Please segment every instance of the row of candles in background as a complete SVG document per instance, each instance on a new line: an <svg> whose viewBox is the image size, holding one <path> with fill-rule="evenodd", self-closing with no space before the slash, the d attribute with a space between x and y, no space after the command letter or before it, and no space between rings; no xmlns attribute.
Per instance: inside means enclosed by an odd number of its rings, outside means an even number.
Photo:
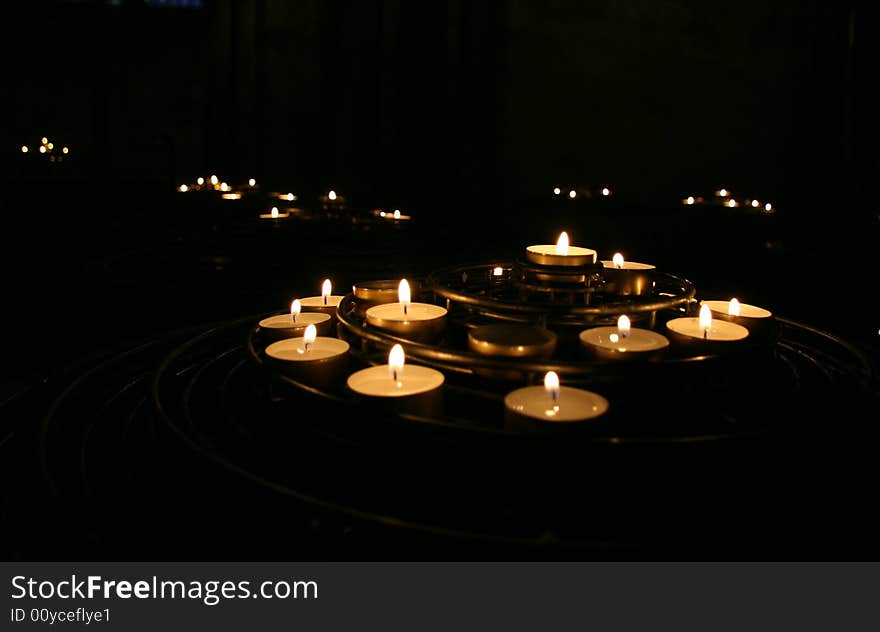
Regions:
<svg viewBox="0 0 880 632"><path fill-rule="evenodd" d="M202 192L220 193L221 200L241 200L244 196L260 194L260 189L255 178L248 179L247 184L234 186L222 181L217 175L213 175L208 178L200 177L193 183L179 185L176 190L181 193ZM299 213L300 209L289 206L285 207L284 203L294 203L299 201L299 197L291 192L271 192L265 195L270 199L279 201L281 205L273 204L266 211L259 214L259 219L276 221L287 219L294 213ZM331 189L320 196L320 205L324 211L339 211L346 208L346 197ZM411 220L411 215L404 213L399 209L374 209L369 212L370 216L382 220L397 222Z"/></svg>
<svg viewBox="0 0 880 632"><path fill-rule="evenodd" d="M592 327L581 331L578 337L584 351L592 357L607 361L643 360L657 357L672 345L701 354L723 353L752 334L763 336L772 322L772 312L759 307L744 304L735 299L703 301L697 317L677 317L666 322L666 334L633 326L629 315L620 315L615 326ZM337 307L343 297L333 295L330 280L323 281L321 296L293 300L289 313L266 318L259 322L260 333L273 342L264 349L268 358L299 382L318 387L339 384L348 369L349 344L332 336ZM347 376L346 387L357 397L390 402L398 412L437 413L444 380L443 373L429 367L405 366L405 352L400 345L393 346L386 366L373 366ZM413 342L432 343L443 333L448 310L435 304L412 302L410 283L405 279L398 284L395 302L392 288L353 287L354 295L367 325ZM555 372L546 375L544 387L531 386L514 390L505 397L506 420L512 425L545 422L574 422L591 420L607 411L610 403L601 395L580 389L561 387ZM526 325L493 324L476 327L468 332L468 348L475 353L498 358L547 359L556 351L557 335L550 330ZM575 267L597 263L596 251L571 245L565 232L554 245L530 245L525 252L529 261L542 265ZM628 261L618 253L609 261L602 261L603 268L621 287L620 275L640 275L654 266ZM504 269L495 265L490 273L497 277Z"/></svg>
<svg viewBox="0 0 880 632"><path fill-rule="evenodd" d="M70 151L69 147L65 146L58 147L56 152L56 146L47 136L41 138L40 144L32 148L28 145L22 145L20 148L21 153L25 155L37 155L47 158L51 162L63 162L64 158L69 155Z"/></svg>
<svg viewBox="0 0 880 632"><path fill-rule="evenodd" d="M767 214L775 213L775 209L771 203L749 198L740 201L734 198L732 193L727 188L720 188L714 192L713 196L706 197L690 195L682 199L682 203L689 206L696 205L705 205L724 206L730 208L744 207L751 208ZM566 198L570 200L587 199L600 196L606 198L612 195L611 188L605 187L594 189L589 187L571 188L557 187L552 188L553 197Z"/></svg>

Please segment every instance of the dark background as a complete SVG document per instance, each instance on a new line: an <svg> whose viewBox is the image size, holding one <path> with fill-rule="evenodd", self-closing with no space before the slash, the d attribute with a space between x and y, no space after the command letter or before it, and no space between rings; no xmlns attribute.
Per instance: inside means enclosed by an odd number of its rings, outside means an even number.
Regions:
<svg viewBox="0 0 880 632"><path fill-rule="evenodd" d="M342 294L357 280L423 275L440 266L518 256L528 243L550 243L562 229L606 258L615 251L692 279L701 299L733 297L842 336L877 358L879 322L873 304L877 273L878 222L876 81L878 7L866 2L461 1L273 1L123 2L32 2L0 5L3 123L0 127L0 254L4 285L0 325L7 334L0 371L0 423L16 432L0 442L7 481L34 480L42 419L61 419L53 405L101 360L157 340L158 349L131 383L148 390L152 371L172 346L207 324L284 309L292 297L317 294L321 279L331 276ZM236 205L174 192L177 185L214 174L235 185L255 177L264 191L294 191L311 208L330 187L345 195L352 209L401 208L415 219L398 231L333 221L270 226L255 219L264 201ZM64 522L39 482L0 498L0 544L10 557L129 557L164 550L162 539L115 550L65 534L47 549L27 538ZM873 489L871 459L852 459L850 442L842 443L830 463L859 463L858 484L843 479L849 493L817 506L827 528L859 523L860 534L838 533L820 543L821 556L858 558L877 549L868 525L848 503ZM772 201L776 214L680 204L687 195L709 195L723 185L739 197ZM774 542L720 541L688 555L772 555ZM65 418L73 425L113 403L98 386L74 399L80 407ZM551 195L553 188L612 188L611 197L561 200ZM42 136L71 149L63 162L49 163L35 151ZM210 559L229 534L219 531L198 554ZM804 557L811 544L792 544L787 556ZM368 556L369 541L346 550L355 557ZM81 440L73 429L52 450ZM117 518L111 503L103 528ZM109 393L118 387L99 372ZM228 554L251 559L245 547ZM98 522L106 516L80 510ZM783 458L779 471L795 469Z"/></svg>

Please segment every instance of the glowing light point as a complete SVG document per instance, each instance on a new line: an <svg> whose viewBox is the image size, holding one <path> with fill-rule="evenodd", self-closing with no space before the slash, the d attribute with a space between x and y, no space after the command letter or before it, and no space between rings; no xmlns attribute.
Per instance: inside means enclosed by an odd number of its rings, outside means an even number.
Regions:
<svg viewBox="0 0 880 632"><path fill-rule="evenodd" d="M688 196L686 200L686 204L691 205L693 205L695 202L695 198L692 196Z"/></svg>
<svg viewBox="0 0 880 632"><path fill-rule="evenodd" d="M736 207L737 204L735 200L734 199L730 199L727 204L730 208Z"/></svg>
<svg viewBox="0 0 880 632"><path fill-rule="evenodd" d="M248 183L250 187L254 187L256 184L256 180L252 178L250 179L249 179Z"/></svg>
<svg viewBox="0 0 880 632"><path fill-rule="evenodd" d="M568 234L564 230L559 236L556 245L555 250L555 254L564 256L568 254L570 244Z"/></svg>
<svg viewBox="0 0 880 632"><path fill-rule="evenodd" d="M186 184L182 184L181 186L180 184L179 191L182 192L186 192L188 191L188 187Z"/></svg>
<svg viewBox="0 0 880 632"><path fill-rule="evenodd" d="M29 149L28 147L23 145L21 148L21 152L24 153L28 153Z"/></svg>
<svg viewBox="0 0 880 632"><path fill-rule="evenodd" d="M625 261L621 253L615 253L612 258L612 264L615 269L623 269Z"/></svg>
<svg viewBox="0 0 880 632"><path fill-rule="evenodd" d="M335 191L331 190L328 194L328 198L330 201L334 201L337 199L337 195Z"/></svg>
<svg viewBox="0 0 880 632"><path fill-rule="evenodd" d="M322 284L322 288L321 292L324 306L328 304L328 299L332 293L332 285L330 279L325 279Z"/></svg>
<svg viewBox="0 0 880 632"><path fill-rule="evenodd" d="M554 195L559 195L561 194L561 190L559 187L555 187L553 190Z"/></svg>
<svg viewBox="0 0 880 632"><path fill-rule="evenodd" d="M574 190L570 190L568 195L570 199L575 199L577 195L576 191Z"/></svg>
<svg viewBox="0 0 880 632"><path fill-rule="evenodd" d="M205 181L203 177L199 177L197 180L197 184L200 186L202 186L203 185Z"/></svg>
<svg viewBox="0 0 880 632"><path fill-rule="evenodd" d="M703 338L708 339L712 324L712 316L711 311L708 305L704 304L700 307L699 318L699 324L700 328L703 332Z"/></svg>
<svg viewBox="0 0 880 632"><path fill-rule="evenodd" d="M400 382L405 364L405 356L403 348L400 344L396 344L390 349L388 360L389 374L393 381L400 385Z"/></svg>
<svg viewBox="0 0 880 632"><path fill-rule="evenodd" d="M728 315L733 316L739 316L741 310L740 303L737 298L732 298L729 302L728 311Z"/></svg>
<svg viewBox="0 0 880 632"><path fill-rule="evenodd" d="M621 315L618 319L617 325L619 338L626 338L630 335L631 327L631 323L629 317L625 315Z"/></svg>
<svg viewBox="0 0 880 632"><path fill-rule="evenodd" d="M406 279L401 279L398 289L398 297L402 307L404 316L408 316L408 309L411 302L411 291L409 283Z"/></svg>
<svg viewBox="0 0 880 632"><path fill-rule="evenodd" d="M603 188L601 192L603 196L609 196L611 192L610 189L607 188Z"/></svg>
<svg viewBox="0 0 880 632"><path fill-rule="evenodd" d="M279 209L276 207L272 207L271 211L270 211L272 219L277 219L279 216Z"/></svg>
<svg viewBox="0 0 880 632"><path fill-rule="evenodd" d="M46 152L46 147L43 145L41 145L39 149L39 150L41 154L45 154Z"/></svg>

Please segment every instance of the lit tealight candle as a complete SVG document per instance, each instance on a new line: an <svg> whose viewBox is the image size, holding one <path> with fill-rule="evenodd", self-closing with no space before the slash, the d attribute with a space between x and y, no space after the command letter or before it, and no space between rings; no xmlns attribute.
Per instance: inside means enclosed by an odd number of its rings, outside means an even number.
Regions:
<svg viewBox="0 0 880 632"><path fill-rule="evenodd" d="M511 392L504 398L506 426L513 429L539 429L560 424L565 426L595 419L605 413L609 407L607 399L593 392L575 388L561 386L558 375L551 370L545 375L544 386L532 386L518 389Z"/></svg>
<svg viewBox="0 0 880 632"><path fill-rule="evenodd" d="M290 313L272 316L262 319L259 323L260 332L268 339L276 340L303 336L305 329L310 325L315 325L318 335L327 336L332 335L332 318L328 314L316 312L301 313L301 302L298 298L291 302Z"/></svg>
<svg viewBox="0 0 880 632"><path fill-rule="evenodd" d="M370 325L406 339L423 342L429 342L436 338L445 328L447 310L441 306L425 303L412 303L410 286L407 280L403 278L398 287L398 302L372 306L366 312L366 320Z"/></svg>
<svg viewBox="0 0 880 632"><path fill-rule="evenodd" d="M587 350L599 358L608 360L631 359L646 359L654 357L665 350L669 345L669 340L663 335L650 330L638 328L632 328L629 316L621 315L618 320L617 327L597 327L582 331L579 336L581 342Z"/></svg>
<svg viewBox="0 0 880 632"><path fill-rule="evenodd" d="M678 342L686 344L699 340L705 343L718 343L722 345L742 340L748 337L749 333L748 329L735 323L713 319L711 310L708 305L704 304L700 308L699 317L688 317L678 318L668 321L666 325L668 330L673 334L673 338Z"/></svg>
<svg viewBox="0 0 880 632"><path fill-rule="evenodd" d="M596 263L597 254L595 250L570 245L568 234L563 231L560 235L555 245L532 245L527 247L526 255L528 260L539 265L564 266L582 266Z"/></svg>
<svg viewBox="0 0 880 632"><path fill-rule="evenodd" d="M760 307L742 303L737 298L733 298L729 301L713 300L703 301L703 305L707 307L715 318L745 326L750 331L752 336L772 336L776 329L776 322L772 312Z"/></svg>
<svg viewBox="0 0 880 632"><path fill-rule="evenodd" d="M329 279L325 279L322 284L321 289L321 296L308 297L301 300L302 307L304 311L325 313L335 317L338 304L342 300L343 296L332 295L332 284Z"/></svg>
<svg viewBox="0 0 880 632"><path fill-rule="evenodd" d="M603 267L604 291L610 294L623 295L644 295L653 293L653 277L655 266L648 264L624 260L622 254L616 252L610 261L602 260Z"/></svg>
<svg viewBox="0 0 880 632"><path fill-rule="evenodd" d="M370 367L356 372L347 378L347 386L354 394L372 403L386 406L397 412L427 415L438 414L442 407L442 389L445 379L443 373L428 367L406 364L404 351L401 345L397 344L391 348L387 365Z"/></svg>
<svg viewBox="0 0 880 632"><path fill-rule="evenodd" d="M260 214L260 219L269 219L273 220L284 219L289 217L289 213L286 211L281 211L276 207L272 207L269 213ZM240 199L240 194L227 194L236 196L238 197L229 199Z"/></svg>
<svg viewBox="0 0 880 632"><path fill-rule="evenodd" d="M311 386L329 386L340 381L346 370L349 354L349 343L335 338L317 336L317 327L310 323L306 328L302 337L286 339L271 344L265 349L266 356L280 367L281 371L298 381Z"/></svg>

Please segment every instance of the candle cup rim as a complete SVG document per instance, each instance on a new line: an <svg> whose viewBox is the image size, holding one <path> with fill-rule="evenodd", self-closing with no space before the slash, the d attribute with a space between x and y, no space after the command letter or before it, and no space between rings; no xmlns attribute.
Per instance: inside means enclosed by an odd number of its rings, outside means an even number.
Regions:
<svg viewBox="0 0 880 632"><path fill-rule="evenodd" d="M505 395L504 402L505 408L508 413L525 418L532 421L538 421L550 424L571 424L595 421L607 413L610 408L610 401L602 395L589 390L566 386L559 386L560 393L558 397L560 404L561 411L566 399L577 393L581 398L585 393L599 409L597 413L590 410L590 415L581 417L557 416L551 416L531 414L524 409L516 409L514 403L517 396L524 397L534 395L544 399L549 403L551 401L543 384L519 388L511 391Z"/></svg>

